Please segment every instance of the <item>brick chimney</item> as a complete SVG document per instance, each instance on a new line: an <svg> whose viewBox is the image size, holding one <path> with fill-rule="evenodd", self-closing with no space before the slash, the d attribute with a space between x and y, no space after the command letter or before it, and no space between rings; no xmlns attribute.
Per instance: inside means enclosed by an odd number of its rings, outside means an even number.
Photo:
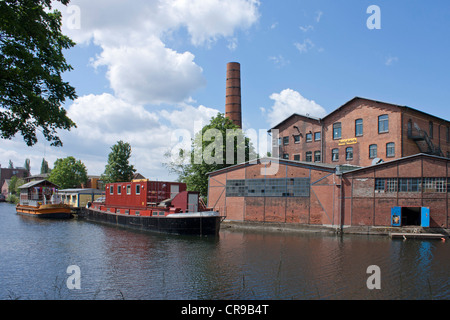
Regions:
<svg viewBox="0 0 450 320"><path fill-rule="evenodd" d="M233 121L233 123L242 128L241 102L241 97L240 64L236 62L231 62L227 64L226 85L226 97L225 112L225 116Z"/></svg>

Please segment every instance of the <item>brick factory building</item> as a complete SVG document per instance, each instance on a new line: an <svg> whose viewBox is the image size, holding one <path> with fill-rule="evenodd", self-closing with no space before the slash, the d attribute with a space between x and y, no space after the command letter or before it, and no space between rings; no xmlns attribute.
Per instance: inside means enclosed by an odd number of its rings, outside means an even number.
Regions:
<svg viewBox="0 0 450 320"><path fill-rule="evenodd" d="M295 113L268 131L273 133L274 129L279 130L278 150L272 150L274 155L278 152L278 156L283 159L308 162L338 164L350 164L358 166L368 166L379 162L397 159L415 154L422 153L446 157L450 157L450 122L409 107L356 97L323 118L317 118L301 115Z"/></svg>
<svg viewBox="0 0 450 320"><path fill-rule="evenodd" d="M237 165L209 173L208 206L219 211L230 221L251 222L267 222L334 227L341 228L359 226L417 226L449 229L450 214L448 207L450 192L450 180L449 175L450 159L426 154L418 154L361 168L344 165L303 162L271 158L262 159Z"/></svg>

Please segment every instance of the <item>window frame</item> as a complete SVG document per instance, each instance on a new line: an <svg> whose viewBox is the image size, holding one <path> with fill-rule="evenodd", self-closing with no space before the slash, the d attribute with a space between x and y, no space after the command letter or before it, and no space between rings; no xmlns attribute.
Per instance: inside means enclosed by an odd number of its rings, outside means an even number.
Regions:
<svg viewBox="0 0 450 320"><path fill-rule="evenodd" d="M378 117L378 133L388 133L389 131L389 116L388 114L384 114L379 116Z"/></svg>
<svg viewBox="0 0 450 320"><path fill-rule="evenodd" d="M333 140L336 140L341 139L342 135L342 126L341 122L337 122L333 123ZM338 132L338 136L337 134Z"/></svg>
<svg viewBox="0 0 450 320"><path fill-rule="evenodd" d="M386 157L395 157L395 143L393 142L390 142L386 143ZM392 153L389 151L393 151Z"/></svg>
<svg viewBox="0 0 450 320"><path fill-rule="evenodd" d="M363 136L363 119L361 118L355 120L355 135L356 137L361 136ZM360 122L360 123L357 122L361 121Z"/></svg>

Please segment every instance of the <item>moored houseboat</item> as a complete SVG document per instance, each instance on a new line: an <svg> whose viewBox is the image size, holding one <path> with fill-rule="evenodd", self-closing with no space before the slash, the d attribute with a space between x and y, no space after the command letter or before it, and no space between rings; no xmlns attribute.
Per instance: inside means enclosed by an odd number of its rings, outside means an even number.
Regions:
<svg viewBox="0 0 450 320"><path fill-rule="evenodd" d="M55 196L58 186L47 180L39 180L27 183L19 187L20 193L19 203L16 207L16 213L41 218L62 219L67 219L71 217L71 206L59 202L57 197Z"/></svg>
<svg viewBox="0 0 450 320"><path fill-rule="evenodd" d="M95 201L84 210L82 216L87 220L129 227L136 229L178 234L203 235L218 235L222 218L218 212L208 209L200 198L198 192L187 191L185 183L154 181L143 179L129 182L110 183L106 185L105 197Z"/></svg>

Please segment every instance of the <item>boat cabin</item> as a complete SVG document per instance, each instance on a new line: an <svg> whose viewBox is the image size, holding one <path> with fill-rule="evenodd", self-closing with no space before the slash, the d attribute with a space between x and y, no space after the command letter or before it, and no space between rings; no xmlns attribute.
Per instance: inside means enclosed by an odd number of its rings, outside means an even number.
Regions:
<svg viewBox="0 0 450 320"><path fill-rule="evenodd" d="M129 215L146 216L164 216L171 213L194 212L206 210L206 208L199 198L199 192L186 191L186 184L178 182L154 181L150 181L145 178L140 180L134 180L130 182L119 182L106 184L104 202L93 202L91 208L112 213Z"/></svg>
<svg viewBox="0 0 450 320"><path fill-rule="evenodd" d="M55 195L59 187L55 184L47 180L39 180L35 181L32 181L23 185L19 187L20 193L20 205L38 206L42 204L49 204L54 203Z"/></svg>

